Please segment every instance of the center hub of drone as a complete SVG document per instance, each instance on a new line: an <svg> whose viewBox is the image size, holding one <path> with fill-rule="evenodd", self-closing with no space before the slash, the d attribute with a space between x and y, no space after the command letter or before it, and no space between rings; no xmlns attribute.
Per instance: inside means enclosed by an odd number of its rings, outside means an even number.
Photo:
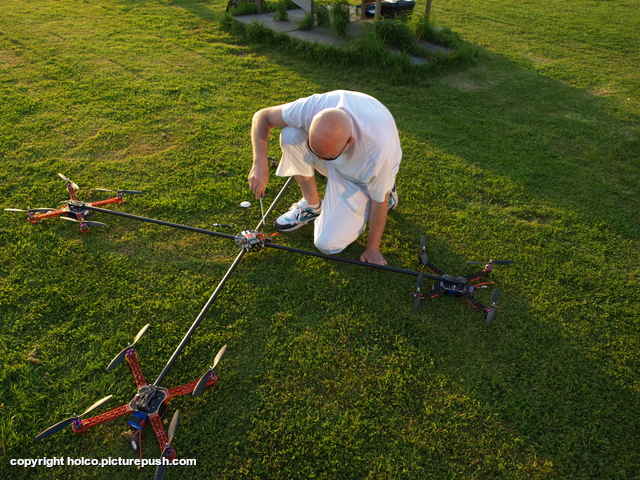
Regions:
<svg viewBox="0 0 640 480"><path fill-rule="evenodd" d="M72 200L67 202L68 207L72 218L76 218L77 214L82 214L85 218L92 212L85 208L85 203L77 200Z"/></svg>
<svg viewBox="0 0 640 480"><path fill-rule="evenodd" d="M444 280L440 280L440 286L446 289L446 293L449 295L459 295L466 292L468 288L466 284L466 279L463 277L456 277L448 275L444 275Z"/></svg>
<svg viewBox="0 0 640 480"><path fill-rule="evenodd" d="M466 279L463 277L456 277L449 275L445 275L442 277L446 280L444 281L455 284L462 284L462 285L466 284Z"/></svg>
<svg viewBox="0 0 640 480"><path fill-rule="evenodd" d="M70 200L66 202L70 209L76 209L76 210L80 209L80 210L84 208L85 205L84 202L77 200Z"/></svg>
<svg viewBox="0 0 640 480"><path fill-rule="evenodd" d="M140 388L133 400L129 403L129 407L134 411L139 411L144 413L147 415L152 415L159 412L160 409L167 397L167 392L164 388L148 385Z"/></svg>
<svg viewBox="0 0 640 480"><path fill-rule="evenodd" d="M245 230L236 235L235 240L236 245L246 252L258 250L264 248L265 242L269 240L257 231Z"/></svg>

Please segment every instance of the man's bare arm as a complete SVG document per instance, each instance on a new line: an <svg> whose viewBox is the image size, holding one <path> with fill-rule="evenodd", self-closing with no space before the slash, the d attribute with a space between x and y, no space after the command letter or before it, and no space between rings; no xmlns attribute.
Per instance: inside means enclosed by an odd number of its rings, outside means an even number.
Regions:
<svg viewBox="0 0 640 480"><path fill-rule="evenodd" d="M389 194L386 194L384 202L378 202L371 200L369 224L369 231L366 249L361 255L360 260L366 262L381 265L387 265L386 261L380 252L380 245L383 233L385 228L388 211L388 202Z"/></svg>
<svg viewBox="0 0 640 480"><path fill-rule="evenodd" d="M269 179L268 152L268 142L271 131L274 128L286 126L282 114L283 105L281 105L262 109L254 114L252 122L251 136L253 151L253 165L249 175L249 185L256 198L263 196Z"/></svg>

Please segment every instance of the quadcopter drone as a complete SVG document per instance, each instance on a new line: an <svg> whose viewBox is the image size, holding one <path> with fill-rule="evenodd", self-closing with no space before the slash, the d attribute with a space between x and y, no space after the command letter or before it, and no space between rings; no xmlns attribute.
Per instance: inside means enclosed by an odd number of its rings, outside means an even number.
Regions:
<svg viewBox="0 0 640 480"><path fill-rule="evenodd" d="M131 442L134 449L139 451L142 459L141 441L143 428L150 423L158 440L161 453L160 460L152 464L157 465L155 480L160 480L163 476L167 466L175 459L176 453L171 444L179 423L179 410L174 413L167 433L165 433L162 422L169 400L174 397L190 393L194 396L200 395L204 389L212 386L218 381L214 369L225 353L227 346L223 346L215 357L213 365L197 380L180 386L168 389L161 387L160 383L170 368L183 344L180 345L154 383L149 386L142 372L134 346L148 328L148 323L138 333L132 342L113 358L105 371L110 371L125 359L129 364L138 389L136 394L130 402L105 413L86 419L82 417L110 400L112 395L103 398L95 403L80 415L74 415L50 427L34 438L38 440L54 434L71 424L73 431L80 434L97 425L108 422L127 414L131 415L128 424L134 431Z"/></svg>
<svg viewBox="0 0 640 480"><path fill-rule="evenodd" d="M487 275L492 271L494 265L504 265L514 263L512 260L490 260L487 262L465 262L468 264L485 265L482 270L463 277L455 277L446 274L429 260L426 251L426 241L424 236L420 236L420 240L421 250L418 255L421 263L428 268L435 274L443 278L434 282L432 290L426 293L422 293L421 290L423 284L424 274L419 274L416 284L416 289L413 298L413 306L416 311L419 307L421 300L434 298L440 294L444 293L449 296L461 297L466 299L472 306L484 312L486 319L488 325L492 323L496 315L496 305L498 298L499 292L497 288L493 290L491 302L491 306L487 307L474 297L473 293L476 288L484 288L495 283L493 282L470 284Z"/></svg>
<svg viewBox="0 0 640 480"><path fill-rule="evenodd" d="M72 197L65 208L72 206L80 211L82 222L87 212L99 212L233 240L240 251L211 296L154 383L150 385L146 382L138 363L138 358L133 346L145 332L148 325L142 328L131 343L114 358L106 370L110 370L126 359L130 366L138 388L137 393L129 403L101 415L84 420L83 416L105 403L111 396L101 399L80 415L75 415L62 421L39 434L35 439L41 439L58 432L70 424L75 432L82 433L94 426L128 414L132 415L128 423L135 429L132 444L137 449L136 436L140 442L142 429L151 422L160 447L162 463L158 465L155 480L160 480L164 474L166 467L176 456L171 444L178 425L179 411L175 411L167 435L163 429L161 419L165 412L169 400L175 396L191 393L195 396L218 381L214 369L226 351L226 344L218 353L212 366L199 380L171 389L162 388L160 384L170 368L223 288L245 253L260 251L266 247L405 274L417 277L417 286L413 298L413 308L418 309L421 299L432 298L443 292L466 298L472 305L485 313L489 324L494 320L498 290L494 290L491 307L487 308L472 296L474 289L494 283L470 284L491 272L492 265L513 263L507 260L489 261L481 271L466 277L454 277L445 274L427 259L424 235L420 240L422 249L419 255L422 264L430 269L433 274L380 265L276 244L270 238L278 233L266 234L260 231L267 217L275 207L294 178L290 176L265 214L262 209L262 198L260 202L262 217L255 229L245 229L236 235L202 229L102 208L107 203L121 203L118 197L100 202L85 203L75 199L75 191L79 188L68 180L68 189ZM425 277L435 281L433 290L425 294L420 292ZM244 202L240 205L245 209L245 217L249 202ZM58 215L71 212L62 208ZM215 224L213 226L232 227L226 224ZM117 193L139 193L131 191L120 191ZM55 212L48 212L50 217Z"/></svg>
<svg viewBox="0 0 640 480"><path fill-rule="evenodd" d="M67 221L78 223L82 233L88 233L90 226L105 226L106 224L99 222L85 220L92 212L83 207L88 206L103 206L115 203L124 203L123 194L139 194L142 192L131 190L119 190L115 191L102 188L95 189L96 191L111 192L116 193L115 197L86 204L78 200L76 193L80 187L64 175L59 173L57 175L67 183L67 190L70 196L70 200L64 201L64 206L58 209L48 208L31 208L27 210L12 208L5 208L5 211L20 212L28 212L27 220L33 224L35 224L46 218L59 217Z"/></svg>

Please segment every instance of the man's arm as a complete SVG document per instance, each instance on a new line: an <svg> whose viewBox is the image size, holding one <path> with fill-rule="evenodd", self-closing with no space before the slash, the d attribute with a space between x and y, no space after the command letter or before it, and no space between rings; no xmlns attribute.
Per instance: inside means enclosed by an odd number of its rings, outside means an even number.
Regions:
<svg viewBox="0 0 640 480"><path fill-rule="evenodd" d="M389 194L386 194L384 202L378 202L371 200L369 224L369 231L366 249L360 257L360 261L381 265L387 265L386 261L379 251L381 239L385 228L389 204L388 206Z"/></svg>
<svg viewBox="0 0 640 480"><path fill-rule="evenodd" d="M263 196L269 179L268 152L268 142L271 131L274 128L287 126L282 116L283 105L262 109L254 114L252 122L251 136L253 151L253 165L248 178L250 187L257 199Z"/></svg>

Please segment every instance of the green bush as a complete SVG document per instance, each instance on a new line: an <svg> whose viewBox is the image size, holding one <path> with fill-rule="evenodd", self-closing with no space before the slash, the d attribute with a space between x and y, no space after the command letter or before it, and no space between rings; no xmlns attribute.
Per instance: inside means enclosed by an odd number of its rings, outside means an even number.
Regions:
<svg viewBox="0 0 640 480"><path fill-rule="evenodd" d="M228 12L230 15L237 16L248 15L257 13L257 6L255 1L242 1L235 6L229 9ZM268 1L264 1L262 5L262 12L265 13L272 12L276 12L278 8L279 2Z"/></svg>
<svg viewBox="0 0 640 480"><path fill-rule="evenodd" d="M459 36L447 28L437 28L431 25L427 19L423 16L413 16L407 24L417 39L422 40L449 48L456 49L462 48L464 43Z"/></svg>
<svg viewBox="0 0 640 480"><path fill-rule="evenodd" d="M234 7L228 10L229 14L236 16L249 15L257 13L257 7L256 3L252 2L242 2Z"/></svg>
<svg viewBox="0 0 640 480"><path fill-rule="evenodd" d="M310 14L305 12L299 21L295 23L295 28L298 30L307 31L312 29L313 27L313 23Z"/></svg>
<svg viewBox="0 0 640 480"><path fill-rule="evenodd" d="M415 55L419 54L420 46L418 40L407 24L401 21L390 19L384 19L375 22L375 32L381 39L384 43L397 49L404 53Z"/></svg>
<svg viewBox="0 0 640 480"><path fill-rule="evenodd" d="M315 22L317 26L329 26L331 21L330 17L329 10L325 4L315 4L315 12L314 10L315 18Z"/></svg>
<svg viewBox="0 0 640 480"><path fill-rule="evenodd" d="M383 67L388 66L394 63L394 58L384 44L383 40L377 34L374 29L367 29L363 35L360 35L352 39L351 44L352 49L364 62Z"/></svg>
<svg viewBox="0 0 640 480"><path fill-rule="evenodd" d="M339 38L346 38L348 35L348 28L350 20L350 4L345 0L340 0L336 3L332 5L331 12L331 29Z"/></svg>
<svg viewBox="0 0 640 480"><path fill-rule="evenodd" d="M287 21L288 19L288 4L287 0L280 0L277 4L277 8L275 17L274 17L276 21Z"/></svg>

